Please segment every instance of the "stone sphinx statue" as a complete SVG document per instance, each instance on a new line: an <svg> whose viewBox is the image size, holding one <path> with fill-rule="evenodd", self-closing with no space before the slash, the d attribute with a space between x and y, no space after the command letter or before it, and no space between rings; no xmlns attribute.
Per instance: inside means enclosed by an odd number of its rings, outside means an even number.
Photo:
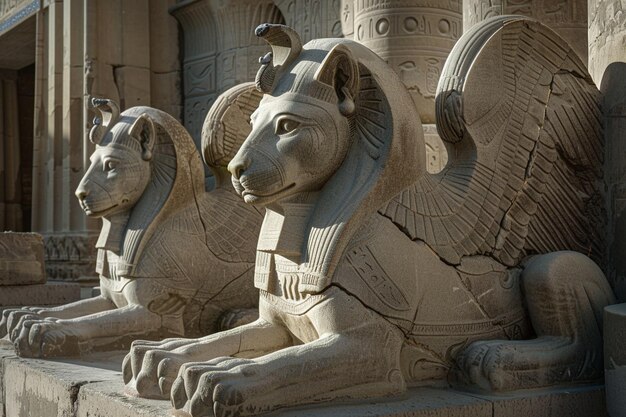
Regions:
<svg viewBox="0 0 626 417"><path fill-rule="evenodd" d="M438 87L437 114L439 132L449 148L450 162L440 174L427 174L422 129L410 97L393 71L367 47L345 39L316 39L303 46L294 30L280 25L261 25L255 32L269 43L273 52L263 57L255 84L265 95L251 119L253 130L229 165L234 187L247 203L267 208L257 247L254 281L260 292L258 321L199 339L168 340L158 345L136 340L123 365L127 391L150 397L170 397L178 415L205 416L256 415L287 407L339 399L357 399L397 395L409 386L444 380L489 391L506 391L597 380L602 374L601 309L615 298L599 266L604 256L602 194L603 143L598 93L585 68L566 43L546 27L528 18L506 16L483 22L464 35L448 58Z"/></svg>
<svg viewBox="0 0 626 417"><path fill-rule="evenodd" d="M262 211L243 203L224 176L233 145L242 143L250 129L248 120L261 95L249 84L227 93L208 117L204 140L213 151L208 161L216 174L217 186L212 192L205 192L204 168L192 138L174 118L159 110L147 107L134 107L121 113L112 100L94 99L93 104L101 116L90 132L90 139L97 147L91 158L91 164L75 192L87 216L102 218L103 225L97 244L97 271L100 275L101 296L54 308L29 308L5 313L0 328L8 334L20 356L34 357L70 356L95 350L127 348L136 337L159 339L169 336L197 337L217 330L222 314L230 309L256 307L258 295L252 284L256 241L262 219Z"/></svg>

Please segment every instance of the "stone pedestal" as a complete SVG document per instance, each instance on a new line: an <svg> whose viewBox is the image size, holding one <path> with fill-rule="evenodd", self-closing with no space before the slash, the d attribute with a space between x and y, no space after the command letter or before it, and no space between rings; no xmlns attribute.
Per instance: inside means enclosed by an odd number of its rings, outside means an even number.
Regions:
<svg viewBox="0 0 626 417"><path fill-rule="evenodd" d="M43 240L41 235L30 233L8 233L0 233L0 286L15 285L41 284L45 283L46 279L44 268L44 259Z"/></svg>
<svg viewBox="0 0 626 417"><path fill-rule="evenodd" d="M607 410L610 417L626 417L626 307L626 303L605 307L604 312L604 353L606 394Z"/></svg>
<svg viewBox="0 0 626 417"><path fill-rule="evenodd" d="M120 370L124 352L117 352L86 358L80 361L54 361L28 360L17 358L10 349L0 347L0 402L4 399L5 417L59 417L63 416L94 417L171 417L171 402L128 397L122 394L124 386ZM404 395L391 399L373 399L355 404L332 403L322 407L301 407L272 414L277 417L444 417L585 417L605 415L604 392L601 386L583 386L505 396L491 397L440 388L412 388Z"/></svg>
<svg viewBox="0 0 626 417"><path fill-rule="evenodd" d="M384 1L378 0L367 1L363 0L356 0L354 4L354 39L370 48L393 67L409 90L418 110L422 123L435 123L435 109L434 102L437 85L445 61L450 51L462 33L461 0L438 2L422 0L403 1L397 0Z"/></svg>
<svg viewBox="0 0 626 417"><path fill-rule="evenodd" d="M540 0L463 0L463 32L467 30L477 23L494 16L513 14L523 15L532 17L547 25L567 41L585 64L587 60L587 0L572 0L562 1Z"/></svg>
<svg viewBox="0 0 626 417"><path fill-rule="evenodd" d="M80 286L74 283L58 283L46 282L46 277L44 263L44 248L42 236L34 233L9 233L0 233L0 310L9 307L17 307L27 305L41 306L65 304L80 299Z"/></svg>

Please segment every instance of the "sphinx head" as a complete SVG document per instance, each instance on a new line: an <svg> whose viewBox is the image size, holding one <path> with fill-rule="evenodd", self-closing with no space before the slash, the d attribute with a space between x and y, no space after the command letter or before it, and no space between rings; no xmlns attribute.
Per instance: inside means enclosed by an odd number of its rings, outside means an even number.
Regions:
<svg viewBox="0 0 626 417"><path fill-rule="evenodd" d="M337 170L344 160L354 136L355 99L359 82L358 65L346 47L339 43L330 49L321 47L314 40L302 48L298 36L290 28L280 25L262 25L257 30L257 35L262 36L272 46L273 52L260 59L262 66L257 76L257 88L266 93L258 108L251 117L252 130L245 142L228 166L235 189L250 204L267 205L301 193L318 191Z"/></svg>
<svg viewBox="0 0 626 417"><path fill-rule="evenodd" d="M75 193L83 210L88 216L99 217L106 217L127 211L133 207L142 195L151 177L151 168L152 154L156 136L154 123L146 113L136 116L120 115L118 106L112 100L94 99L93 104L103 117L94 119L94 126L90 132L90 139L96 146L96 151L90 156L91 164L78 186Z"/></svg>

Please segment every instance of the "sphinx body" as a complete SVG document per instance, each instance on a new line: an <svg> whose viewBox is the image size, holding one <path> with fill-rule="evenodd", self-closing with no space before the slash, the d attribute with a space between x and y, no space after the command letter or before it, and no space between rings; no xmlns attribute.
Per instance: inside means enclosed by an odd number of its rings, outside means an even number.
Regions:
<svg viewBox="0 0 626 417"><path fill-rule="evenodd" d="M209 192L205 191L204 170L199 154L190 136L176 120L164 112L148 107L134 107L119 114L116 103L98 98L93 102L102 116L89 135L97 147L91 158L91 165L75 192L86 215L102 218L103 225L97 244L97 271L100 275L101 296L54 308L29 308L5 312L0 326L14 344L19 355L33 357L70 356L98 350L126 349L135 338L162 339L169 336L195 337L216 331L226 311L256 307L257 294L251 283L254 264L254 243L263 216L259 210L243 204L229 184Z"/></svg>
<svg viewBox="0 0 626 417"><path fill-rule="evenodd" d="M448 58L437 92L438 128L449 149L449 165L438 175L427 175L420 122L407 92L393 72L369 50L354 42L336 39L315 40L302 47L294 31L279 25L260 26L256 33L270 43L274 53L262 58L256 86L266 94L252 117L253 130L229 165L236 191L249 203L267 208L257 247L254 285L260 290L259 321L197 340L169 340L157 345L135 341L123 367L128 390L144 396L170 397L180 415L255 415L294 405L399 394L412 384L447 381L492 391L507 391L600 379L602 370L601 309L614 301L613 293L596 261L603 260L602 163L603 147L598 94L581 62L555 34L535 21L519 17L503 17L484 22L465 34Z"/></svg>

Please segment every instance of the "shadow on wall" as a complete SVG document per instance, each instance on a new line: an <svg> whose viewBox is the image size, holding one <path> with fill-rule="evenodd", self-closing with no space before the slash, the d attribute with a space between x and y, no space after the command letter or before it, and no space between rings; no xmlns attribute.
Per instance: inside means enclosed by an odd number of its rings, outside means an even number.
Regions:
<svg viewBox="0 0 626 417"><path fill-rule="evenodd" d="M607 276L612 284L618 298L622 302L626 301L626 62L614 62L607 67L602 78L600 89L604 97L603 101L605 121L606 155L605 167L609 216L609 230L612 232L609 237L609 258Z"/></svg>

